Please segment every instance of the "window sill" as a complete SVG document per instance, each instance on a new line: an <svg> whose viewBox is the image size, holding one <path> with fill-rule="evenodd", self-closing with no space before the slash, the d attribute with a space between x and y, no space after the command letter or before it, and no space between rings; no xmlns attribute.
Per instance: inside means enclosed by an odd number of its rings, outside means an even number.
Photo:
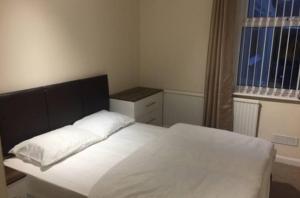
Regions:
<svg viewBox="0 0 300 198"><path fill-rule="evenodd" d="M287 103L300 104L300 99L299 99L292 97L275 96L267 95L263 95L250 93L246 93L234 92L233 95L234 97L241 98L252 99L264 101L279 102Z"/></svg>

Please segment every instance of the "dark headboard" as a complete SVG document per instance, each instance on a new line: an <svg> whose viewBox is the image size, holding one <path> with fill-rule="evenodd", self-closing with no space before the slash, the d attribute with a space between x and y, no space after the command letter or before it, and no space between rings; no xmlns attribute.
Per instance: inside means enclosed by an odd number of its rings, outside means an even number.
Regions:
<svg viewBox="0 0 300 198"><path fill-rule="evenodd" d="M72 124L77 120L85 116L101 110L109 110L109 100L108 79L106 75L96 77L68 82L59 84L53 85L27 90L0 95L0 133L2 141L3 151L4 156L8 156L8 152L12 147L21 142L30 138L67 125Z"/></svg>

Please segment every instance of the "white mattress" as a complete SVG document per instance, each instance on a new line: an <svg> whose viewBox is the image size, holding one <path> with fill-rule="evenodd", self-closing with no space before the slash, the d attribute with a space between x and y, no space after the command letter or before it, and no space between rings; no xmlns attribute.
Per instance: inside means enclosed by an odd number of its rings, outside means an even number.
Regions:
<svg viewBox="0 0 300 198"><path fill-rule="evenodd" d="M94 145L79 153L55 165L49 169L43 172L37 167L16 158L9 159L4 161L5 166L10 167L47 183L53 186L57 186L65 190L77 193L86 197L87 197L91 189L104 174L114 166L145 144L162 134L167 129L150 125L137 123L121 130L104 141ZM37 181L33 181L31 177L30 182L36 185Z"/></svg>

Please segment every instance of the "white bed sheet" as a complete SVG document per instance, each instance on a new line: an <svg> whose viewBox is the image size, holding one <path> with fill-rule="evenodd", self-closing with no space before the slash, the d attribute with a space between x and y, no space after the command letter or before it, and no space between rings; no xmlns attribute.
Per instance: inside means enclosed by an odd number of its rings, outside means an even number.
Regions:
<svg viewBox="0 0 300 198"><path fill-rule="evenodd" d="M42 171L37 167L28 163L26 163L19 159L15 158L9 159L4 161L5 166L18 170L42 181L44 183L40 186L47 184L52 185L50 189L54 190L53 186L56 186L64 190L74 192L87 197L91 189L104 174L114 166L148 142L159 136L165 132L165 128L149 125L137 123L121 130L104 141L94 145L79 153L70 157L63 161L55 165L46 171ZM37 185L39 183L31 178L29 183Z"/></svg>

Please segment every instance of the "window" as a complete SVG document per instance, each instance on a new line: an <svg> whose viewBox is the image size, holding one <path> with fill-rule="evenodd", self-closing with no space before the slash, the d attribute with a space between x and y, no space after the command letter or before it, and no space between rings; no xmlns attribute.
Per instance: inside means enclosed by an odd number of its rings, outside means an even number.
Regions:
<svg viewBox="0 0 300 198"><path fill-rule="evenodd" d="M243 24L241 39L238 70L236 84L236 92L262 95L269 96L273 96L288 97L292 99L299 97L300 89L300 73L299 69L300 63L300 0L249 0L246 18Z"/></svg>

